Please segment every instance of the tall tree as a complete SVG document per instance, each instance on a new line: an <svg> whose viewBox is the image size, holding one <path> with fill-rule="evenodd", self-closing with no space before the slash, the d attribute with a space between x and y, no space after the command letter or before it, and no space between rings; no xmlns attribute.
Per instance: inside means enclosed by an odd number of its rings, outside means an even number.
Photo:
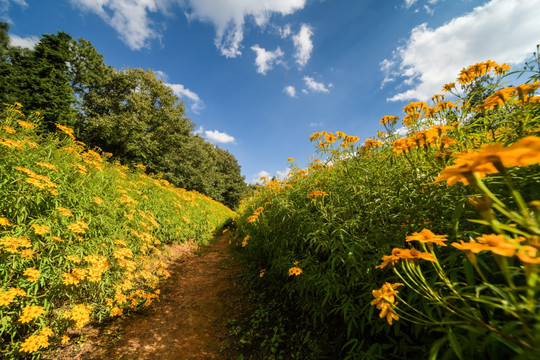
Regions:
<svg viewBox="0 0 540 360"><path fill-rule="evenodd" d="M59 31L57 35L44 35L33 50L9 46L4 61L0 62L0 100L7 103L20 102L29 110L40 111L43 116L42 124L50 129L54 129L54 123L59 123L67 125L73 125L76 113L72 106L74 99L68 76L68 68L71 57L71 48L72 38L67 34Z"/></svg>
<svg viewBox="0 0 540 360"><path fill-rule="evenodd" d="M223 199L222 202L223 203L232 209L236 209L241 199L247 196L249 191L245 182L245 178L241 174L241 168L234 156L227 151L217 148L216 149L218 157L218 172L221 179L222 186L221 193Z"/></svg>
<svg viewBox="0 0 540 360"><path fill-rule="evenodd" d="M7 55L9 43L9 37L8 33L9 29L9 25L8 24L4 22L0 22L0 61Z"/></svg>
<svg viewBox="0 0 540 360"><path fill-rule="evenodd" d="M163 84L151 70L133 69L127 69L120 71L112 70L100 86L89 87L84 95L81 110L84 115L78 122L82 138L90 144L98 146L130 163L137 162L144 163L151 171L167 173L171 171L166 168L164 159L168 153L182 148L194 126L189 119L184 116L184 106L174 94L171 89Z"/></svg>

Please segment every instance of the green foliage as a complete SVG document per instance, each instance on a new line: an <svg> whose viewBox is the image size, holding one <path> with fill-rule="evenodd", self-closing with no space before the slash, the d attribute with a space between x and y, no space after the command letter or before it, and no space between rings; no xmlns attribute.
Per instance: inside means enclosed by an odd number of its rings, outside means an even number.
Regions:
<svg viewBox="0 0 540 360"><path fill-rule="evenodd" d="M291 164L292 171L285 181L270 180L240 207L235 223L237 229L233 239L244 254L253 274L261 272L260 285L275 290L275 298L288 303L289 309L308 319L316 331L327 333L339 358L355 359L362 358L422 358L431 351L432 357L482 358L489 347L490 357L503 359L519 354L526 358L529 348L516 346L496 332L517 333L523 339L527 330L538 333L538 284L533 295L534 312L518 325L508 307L499 306L494 311L482 301L505 302L504 291L488 284L499 284L505 279L498 266L487 256L479 256L487 281L474 272L463 253L451 246L440 248L437 256L439 267L422 266L422 278L400 290L397 305L382 305L377 310L370 304L376 296L372 291L385 283L405 282L400 276L375 268L394 248L411 249L406 237L423 229L446 235L449 241L457 242L492 232L489 221L468 221L479 217L477 211L467 200L479 192L475 186L450 186L435 180L444 168L453 165L452 155L493 143L512 144L524 136L539 133L538 97L532 97L539 84L533 86L528 98L518 97L516 88L504 90L515 94L493 107L476 107L498 99L485 96L501 88L500 68L497 64L498 75L493 84L468 88L465 96L455 93L455 103L436 96L432 107L420 102L408 104L404 121L409 131L406 137L400 137L392 130L397 118L385 117L388 133L379 135L378 140L368 139L363 147L350 145L358 139L342 133L314 133L311 138L317 146L317 153L323 160L313 159L308 169L300 169ZM466 284L483 284L476 291L478 313L492 328L460 323L444 305L449 297L424 297L419 286L441 290L441 284L457 284L462 291L470 291ZM512 167L513 188L524 196L519 202L500 175L490 175L485 180L493 194L512 209L523 209L523 203L538 200L538 165ZM501 219L498 231L513 239L517 233L527 237L527 244L534 244L534 233L524 232L519 221L515 232L506 220ZM487 66L478 64L463 71L469 77L485 76ZM515 257L509 271L523 282L523 264ZM406 315L416 312L440 321L428 325ZM441 269L448 274L447 282L440 279Z"/></svg>
<svg viewBox="0 0 540 360"><path fill-rule="evenodd" d="M109 155L97 149L92 150L73 140L73 130L63 126L55 133L35 133L41 117L33 113L23 113L20 105L9 106L0 113L0 248L0 358L22 358L26 353L39 358L39 349L60 343L64 338L90 321L99 322L132 310L149 306L159 297L158 282L168 277L165 246L190 240L205 245L212 237L216 227L220 227L233 214L227 207L197 192L176 188L164 179L145 175L143 165L135 165L131 168L112 162Z"/></svg>
<svg viewBox="0 0 540 360"><path fill-rule="evenodd" d="M4 103L22 102L30 110L40 112L43 117L42 126L49 130L54 130L54 123L72 126L74 122L76 113L72 107L74 96L67 77L68 64L71 59L70 45L72 38L67 34L59 31L57 35L44 35L33 50L24 49L16 47L8 47L7 58L0 62L0 101Z"/></svg>
<svg viewBox="0 0 540 360"><path fill-rule="evenodd" d="M4 22L0 22L0 59L4 59L2 58L7 55L7 51L9 43L9 37L8 33L9 29L9 25L8 24Z"/></svg>
<svg viewBox="0 0 540 360"><path fill-rule="evenodd" d="M240 198L244 196L247 188L236 160L232 155L208 143L198 136L191 133L195 125L184 115L184 105L162 81L150 70L130 69L117 70L105 64L103 58L90 42L83 39L75 40L65 32L44 35L33 50L9 47L7 42L0 44L0 48L5 55L0 54L0 101L7 103L22 102L28 110L40 112L43 117L41 124L42 130L54 131L56 123L73 127L80 140L111 153L124 164L146 163L149 173L158 173L177 186L202 192L232 208L236 208ZM2 39L7 38L8 25L4 25L0 32Z"/></svg>

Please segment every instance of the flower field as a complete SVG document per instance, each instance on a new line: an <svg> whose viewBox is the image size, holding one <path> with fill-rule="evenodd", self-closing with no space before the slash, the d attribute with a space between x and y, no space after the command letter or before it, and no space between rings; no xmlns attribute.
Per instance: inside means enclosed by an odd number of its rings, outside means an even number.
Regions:
<svg viewBox="0 0 540 360"><path fill-rule="evenodd" d="M536 95L540 84L538 72L523 72L518 79L530 75L524 84L507 86L508 65L487 61L463 69L455 83L446 84L429 102L413 102L405 107L400 127L398 116L386 115L379 121L387 130L359 145L359 138L342 133L318 132L309 138L317 148L308 168L302 170L289 158L291 171L286 179L266 179L256 194L241 205L229 236L252 265L251 272L263 288L272 289L316 330L327 335L328 353L344 359L411 359L439 358L478 359L538 358L540 354L540 283L538 278L540 258L540 97Z"/></svg>
<svg viewBox="0 0 540 360"><path fill-rule="evenodd" d="M208 243L214 231L234 214L230 209L196 192L175 188L158 176L149 176L144 173L144 165L139 165L132 169L109 161L111 155L97 149L90 149L76 139L72 129L59 125L56 133L41 133L38 126L41 116L37 113L25 114L22 104L5 105L0 112L0 347L0 358L40 357L42 349L70 342L70 335L91 322L100 322L131 310L146 307L159 300L158 282L169 276L165 262L164 245L192 240L200 244Z"/></svg>

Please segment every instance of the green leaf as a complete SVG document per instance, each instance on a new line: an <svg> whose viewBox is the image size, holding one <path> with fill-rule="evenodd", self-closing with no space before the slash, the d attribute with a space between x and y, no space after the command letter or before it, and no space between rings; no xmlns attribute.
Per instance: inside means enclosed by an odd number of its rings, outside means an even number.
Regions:
<svg viewBox="0 0 540 360"><path fill-rule="evenodd" d="M456 337L451 328L448 328L447 338L448 338L450 345L450 346L456 355L460 360L463 360L463 355L462 350L458 341Z"/></svg>
<svg viewBox="0 0 540 360"><path fill-rule="evenodd" d="M446 343L447 339L447 337L443 337L435 341L430 349L428 360L436 360L440 349L443 344Z"/></svg>

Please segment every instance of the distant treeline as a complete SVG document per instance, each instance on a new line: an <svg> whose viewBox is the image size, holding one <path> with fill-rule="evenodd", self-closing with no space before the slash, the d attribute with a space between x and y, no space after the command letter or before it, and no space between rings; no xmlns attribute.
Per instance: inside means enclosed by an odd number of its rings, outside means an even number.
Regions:
<svg viewBox="0 0 540 360"><path fill-rule="evenodd" d="M82 39L75 40L68 33L44 34L33 49L10 46L8 33L9 27L6 23L0 23L0 102L11 104L17 102L23 104L26 110L39 111L43 117L42 131L55 131L55 122L74 128L78 140L111 153L124 164L142 163L147 166L147 172L162 173L164 178L179 187L200 192L234 209L249 190L237 161L233 155L207 142L200 136L192 133L195 125L185 116L184 105L171 89L150 70L126 68L119 70L105 64L102 56L89 41Z"/></svg>

